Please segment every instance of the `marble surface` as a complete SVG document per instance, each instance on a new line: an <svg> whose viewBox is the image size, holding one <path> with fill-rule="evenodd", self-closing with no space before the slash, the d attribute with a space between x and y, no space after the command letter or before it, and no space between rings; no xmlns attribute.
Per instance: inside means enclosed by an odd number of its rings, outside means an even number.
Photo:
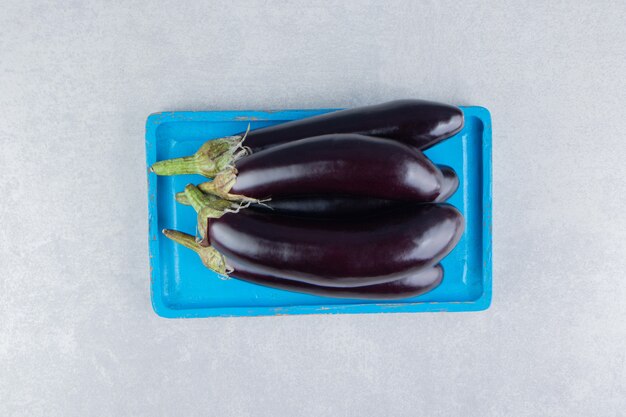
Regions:
<svg viewBox="0 0 626 417"><path fill-rule="evenodd" d="M0 5L0 399L1 416L468 416L622 416L626 407L626 233L625 197L626 5L623 1L557 2L399 1L207 1L203 2L93 1L3 1ZM309 316L188 320L162 320L152 312L149 297L146 176L144 161L144 124L148 113L169 110L349 107L402 97L416 97L490 108L493 117L494 231L494 295L491 309L482 313Z"/></svg>

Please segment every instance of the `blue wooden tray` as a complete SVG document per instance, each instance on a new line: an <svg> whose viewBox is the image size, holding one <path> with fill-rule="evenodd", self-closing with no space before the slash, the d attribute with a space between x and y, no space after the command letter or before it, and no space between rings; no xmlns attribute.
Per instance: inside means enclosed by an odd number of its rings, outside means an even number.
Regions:
<svg viewBox="0 0 626 417"><path fill-rule="evenodd" d="M480 107L464 107L465 127L460 133L427 151L426 155L437 163L448 165L455 169L460 179L460 188L448 201L465 215L466 229L458 245L442 262L445 271L442 284L434 290L418 297L391 302L334 299L276 290L231 279L224 280L204 267L196 254L164 237L160 231L164 228L177 229L191 234L195 232L196 216L192 208L175 203L174 194L183 190L186 184L203 182L203 177L189 175L170 177L158 177L153 174L148 174L149 196L149 238L152 306L161 317L177 318L223 316L249 316L295 314L417 312L434 311L474 311L488 309L491 299L491 123L489 111ZM250 123L252 129L332 111L333 109L260 111L164 112L150 115L147 120L146 131L147 166L153 165L154 161L193 154L206 140L243 132Z"/></svg>

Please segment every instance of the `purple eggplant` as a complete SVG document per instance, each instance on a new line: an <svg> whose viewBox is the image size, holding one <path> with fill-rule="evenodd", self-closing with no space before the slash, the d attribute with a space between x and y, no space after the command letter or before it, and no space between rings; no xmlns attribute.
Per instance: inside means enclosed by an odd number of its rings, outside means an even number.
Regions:
<svg viewBox="0 0 626 417"><path fill-rule="evenodd" d="M431 202L439 197L443 178L442 172L418 150L399 143L377 138L355 134L334 134L305 139L270 148L236 161L236 180L229 184L229 193L255 199L279 199L285 197L316 195L362 197L419 202Z"/></svg>
<svg viewBox="0 0 626 417"><path fill-rule="evenodd" d="M443 204L421 204L389 211L383 216L356 217L349 219L326 219L297 217L243 210L238 213L226 213L218 218L206 219L203 211L199 209L199 229L204 232L204 245L209 245L223 258L222 265L212 268L219 272L226 269L226 265L245 263L249 271L262 276L293 280L321 286L342 287L370 285L392 281L412 275L439 262L456 245L464 229L464 218L454 207Z"/></svg>
<svg viewBox="0 0 626 417"><path fill-rule="evenodd" d="M249 132L246 143L254 152L300 139L320 135L340 133L354 133L391 139L422 150L429 148L460 131L465 123L462 110L454 106L421 100L406 99L387 102L382 104L337 111L254 130Z"/></svg>
<svg viewBox="0 0 626 417"><path fill-rule="evenodd" d="M443 177L441 185L440 193L435 202L444 202L454 194L457 190L459 186L459 179L455 171L451 167L442 165L438 165Z"/></svg>
<svg viewBox="0 0 626 417"><path fill-rule="evenodd" d="M439 197L444 176L439 169L419 151L397 142L355 134L334 134L303 139L267 149L238 160L233 167L222 170L212 182L204 183L202 191L227 199L252 201L314 195L349 197L362 197L419 202L431 202ZM183 159L163 161L153 165L153 170L159 174L164 167L172 168L174 164L187 165L189 160ZM189 172L181 168L176 172Z"/></svg>
<svg viewBox="0 0 626 417"><path fill-rule="evenodd" d="M283 290L327 297L356 299L379 300L394 300L414 297L432 290L441 283L443 276L443 269L440 264L427 268L408 276L389 282L378 284L355 287L327 287L273 277L259 274L254 267L249 267L246 263L230 260L235 271L233 278L255 284ZM164 230L163 233L169 238L189 248L197 253L206 266L211 267L215 252L213 248L200 246L193 236L173 230Z"/></svg>
<svg viewBox="0 0 626 417"><path fill-rule="evenodd" d="M368 198L318 195L285 197L261 203L252 203L251 209L288 215L309 217L340 218L367 215L383 212L388 209L400 207L408 203L403 201ZM459 185L459 180L454 170L450 166L439 165L438 167L443 174L440 194L434 202L444 202L455 193ZM209 182L199 184L197 187L204 192L211 194L216 190L214 184ZM175 195L178 202L186 205L190 204L184 192L180 192Z"/></svg>
<svg viewBox="0 0 626 417"><path fill-rule="evenodd" d="M212 178L226 168L232 165L234 161L249 153L256 153L262 150L291 143L301 139L332 134L339 138L350 138L336 134L359 134L367 136L378 137L391 142L404 144L416 150L426 149L459 132L464 126L463 112L457 107L419 100L399 100L378 105L339 111L255 130L243 135L231 136L208 141L192 156L156 162L150 169L159 175L197 174Z"/></svg>
<svg viewBox="0 0 626 417"><path fill-rule="evenodd" d="M336 218L344 218L358 216L364 216L377 214L382 216L386 211L413 203L403 201L368 198L340 197L326 196L310 196L273 199L264 203L256 203L251 205L251 209L263 212L270 212L294 216L307 217ZM441 166L440 169L443 175L441 193L435 202L445 202L458 188L459 180L454 170L446 166ZM187 201L185 199L177 196L178 201Z"/></svg>
<svg viewBox="0 0 626 417"><path fill-rule="evenodd" d="M286 197L274 199L263 203L253 203L250 208L258 211L304 217L337 218L382 214L387 210L400 207L408 202L401 201L371 198L313 195L309 196ZM444 202L458 189L459 180L454 170L447 166L438 166L443 175L441 192L435 202ZM189 204L186 194L182 192L176 194L176 200L183 204ZM210 193L214 185L210 183L201 183L197 188Z"/></svg>
<svg viewBox="0 0 626 417"><path fill-rule="evenodd" d="M356 299L381 300L394 300L410 298L426 293L437 287L441 283L443 276L443 269L440 264L422 270L407 277L384 283L357 287L326 287L295 281L260 275L254 272L254 268L248 269L246 264L233 264L233 278L259 285L288 291L297 292L326 297Z"/></svg>

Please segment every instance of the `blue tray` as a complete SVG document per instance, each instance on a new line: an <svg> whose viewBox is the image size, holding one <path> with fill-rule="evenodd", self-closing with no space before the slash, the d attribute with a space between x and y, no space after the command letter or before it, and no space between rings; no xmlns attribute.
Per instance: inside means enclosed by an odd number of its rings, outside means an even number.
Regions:
<svg viewBox="0 0 626 417"><path fill-rule="evenodd" d="M417 312L434 311L474 311L488 309L491 299L491 124L489 111L480 107L464 107L465 127L460 133L427 151L426 155L435 162L448 165L455 169L460 179L460 188L448 201L465 215L466 229L458 245L442 262L445 271L442 284L431 292L414 298L392 302L334 299L276 290L231 279L224 280L204 267L196 254L164 237L160 231L165 227L193 234L195 230L195 213L192 208L175 203L174 194L184 189L185 184L203 182L203 177L189 175L170 177L158 177L153 174L148 174L149 194L149 238L152 306L159 316L171 318L223 316L249 316L295 314ZM166 112L149 115L146 130L147 165L152 165L155 161L192 154L207 140L245 131L248 125L253 129L332 111L333 109L261 111Z"/></svg>

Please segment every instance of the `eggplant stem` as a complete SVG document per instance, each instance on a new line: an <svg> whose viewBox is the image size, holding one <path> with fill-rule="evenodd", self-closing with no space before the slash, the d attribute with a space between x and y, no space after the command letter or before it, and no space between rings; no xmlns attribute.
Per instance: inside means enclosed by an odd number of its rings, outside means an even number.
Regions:
<svg viewBox="0 0 626 417"><path fill-rule="evenodd" d="M197 253L200 251L201 247L196 241L193 236L176 230L167 229L163 229L162 232L165 236L171 240L184 246L192 250Z"/></svg>
<svg viewBox="0 0 626 417"><path fill-rule="evenodd" d="M176 193L175 198L176 201L181 204L186 205L191 205L191 204L187 198L187 197L184 191L182 192L180 192Z"/></svg>
<svg viewBox="0 0 626 417"><path fill-rule="evenodd" d="M187 200L198 213L203 212L208 218L218 218L222 216L227 209L235 209L239 207L240 203L236 201L232 201L220 198L219 196L203 193L199 188L192 184L188 184L185 188L185 195Z"/></svg>
<svg viewBox="0 0 626 417"><path fill-rule="evenodd" d="M272 200L270 198L264 199L254 199L243 196L227 193L219 195L220 198L230 201L238 202L242 203L246 203L245 208L252 204L257 204L262 205L271 209L274 209L265 203ZM189 206L191 204L185 192L178 192L175 196L175 200L180 204ZM200 190L204 192L209 193L209 195L216 195L211 192L210 187L205 186L209 183L202 183L197 186Z"/></svg>
<svg viewBox="0 0 626 417"><path fill-rule="evenodd" d="M157 162L151 166L150 170L158 175L164 175L168 176L186 174L198 174L210 178L214 177L226 168L233 165L236 160L245 156L249 153L243 148L241 144L245 137L239 136L229 136L205 142L195 154L190 156L165 160Z"/></svg>
<svg viewBox="0 0 626 417"><path fill-rule="evenodd" d="M192 184L188 184L185 188L185 195L187 202L189 202L197 213L197 231L200 241L205 240L209 219L218 218L229 212L237 213L241 208L241 203L226 200L214 195L205 194Z"/></svg>
<svg viewBox="0 0 626 417"><path fill-rule="evenodd" d="M195 174L198 170L198 159L197 154L185 157L166 160L157 162L150 167L150 171L155 173L158 175L166 176L186 174Z"/></svg>
<svg viewBox="0 0 626 417"><path fill-rule="evenodd" d="M200 245L193 236L176 230L165 229L161 232L168 238L192 250L198 254L202 262L205 266L218 274L222 277L228 278L228 276L234 270L231 266L227 265L225 257L214 248L210 246L205 247Z"/></svg>
<svg viewBox="0 0 626 417"><path fill-rule="evenodd" d="M198 212L210 204L211 198L205 194L200 191L196 186L192 184L188 184L185 188L184 193L187 199L189 204L193 207L196 212Z"/></svg>
<svg viewBox="0 0 626 417"><path fill-rule="evenodd" d="M237 172L236 168L232 167L224 170L215 176L214 180L210 182L205 182L198 185L198 187L202 192L216 196L226 200L237 202L258 203L262 201L269 201L267 200L261 200L237 194L231 194L230 191L236 182L237 176Z"/></svg>

